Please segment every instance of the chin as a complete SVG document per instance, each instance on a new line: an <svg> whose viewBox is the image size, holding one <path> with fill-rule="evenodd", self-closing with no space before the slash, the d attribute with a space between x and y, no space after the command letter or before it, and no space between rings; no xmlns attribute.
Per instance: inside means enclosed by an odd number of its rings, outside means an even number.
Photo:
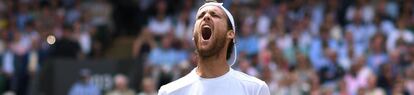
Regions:
<svg viewBox="0 0 414 95"><path fill-rule="evenodd" d="M215 45L214 44L216 43L210 42L206 43L200 42L197 46L197 51L199 55L200 53L200 56L205 56L203 57L211 56L216 53L214 49Z"/></svg>

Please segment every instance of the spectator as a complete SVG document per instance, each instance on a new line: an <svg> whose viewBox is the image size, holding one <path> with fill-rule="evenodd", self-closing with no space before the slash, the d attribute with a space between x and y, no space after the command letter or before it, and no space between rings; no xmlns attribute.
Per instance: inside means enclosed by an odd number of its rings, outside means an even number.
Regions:
<svg viewBox="0 0 414 95"><path fill-rule="evenodd" d="M181 13L179 14L177 23L176 24L174 33L176 38L177 38L184 41L185 42L191 42L193 37L192 32L193 34L193 27L191 23L189 18L190 16L190 10L188 9L183 9Z"/></svg>
<svg viewBox="0 0 414 95"><path fill-rule="evenodd" d="M148 55L151 50L157 47L155 40L153 36L150 32L148 28L149 27L144 27L140 32L139 36L135 39L132 50L132 57L137 58L143 57Z"/></svg>
<svg viewBox="0 0 414 95"><path fill-rule="evenodd" d="M69 95L101 95L101 93L97 86L92 83L92 81L90 81L91 75L91 71L88 69L81 69L79 73L80 73L80 77L81 77L79 81L78 81L74 84L72 86L68 94Z"/></svg>
<svg viewBox="0 0 414 95"><path fill-rule="evenodd" d="M343 79L345 78L341 79L342 80L338 81L338 91L337 89L334 93L334 95L352 95L350 94L349 94L348 89L346 88L348 88L345 80Z"/></svg>
<svg viewBox="0 0 414 95"><path fill-rule="evenodd" d="M376 4L376 9L375 9L377 13L376 14L374 18L374 23L376 27L376 31L381 31L382 33L387 35L392 32L395 28L393 21L395 20L393 16L392 16L390 12L387 11L391 10L389 8L391 3L389 1L385 0L379 0L377 6ZM395 9L394 11L396 11Z"/></svg>
<svg viewBox="0 0 414 95"><path fill-rule="evenodd" d="M352 22L346 26L346 32L352 32L353 35L351 36L355 39L352 40L355 42L353 42L356 47L362 47L362 52L363 52L367 49L369 44L368 45L370 39L375 33L374 27L370 27L372 26L368 23L364 23L363 20L362 16L363 13L360 9L359 11L355 11ZM361 53L356 53L359 54Z"/></svg>
<svg viewBox="0 0 414 95"><path fill-rule="evenodd" d="M310 63L308 57L301 53L296 53L297 56L296 57L298 63L297 64L295 68L295 72L299 77L299 81L302 82L309 82L313 76L314 77L318 75L317 74L316 72L312 67Z"/></svg>
<svg viewBox="0 0 414 95"><path fill-rule="evenodd" d="M128 87L128 84L129 82L127 77L121 74L119 74L114 77L115 85L114 89L111 91L110 91L105 95L134 95L135 93L135 91L134 91Z"/></svg>
<svg viewBox="0 0 414 95"><path fill-rule="evenodd" d="M392 68L391 64L384 64L380 66L380 73L378 79L377 85L382 88L385 89L385 90L387 94L391 94L392 90L391 90L394 83L393 83L396 79L397 75L395 75L392 73L392 69L390 68Z"/></svg>
<svg viewBox="0 0 414 95"><path fill-rule="evenodd" d="M362 23L368 23L372 22L375 14L374 5L373 7L370 3L370 0L357 0L355 5L353 5L349 7L348 8L346 14L346 19L349 21L354 18L358 11L362 13L361 16L362 18L360 19L364 22Z"/></svg>
<svg viewBox="0 0 414 95"><path fill-rule="evenodd" d="M295 71L294 72L298 77L298 82L300 83L301 87L301 88L305 93L309 93L311 89L307 88L311 85L310 81L312 81L312 78L317 76L317 74L315 70L314 70L309 62L309 60L305 55L300 53L296 53L296 59L298 60L296 66L295 68L294 66Z"/></svg>
<svg viewBox="0 0 414 95"><path fill-rule="evenodd" d="M241 35L236 39L239 44L237 49L239 53L240 52L246 53L249 58L251 57L249 56L257 55L257 54L259 50L258 44L259 36L254 33L251 26L252 25L247 22L246 21L243 25L241 32Z"/></svg>
<svg viewBox="0 0 414 95"><path fill-rule="evenodd" d="M291 65L295 65L297 59L295 59L296 57L295 53L298 52L299 52L303 53L308 54L309 47L310 43L311 36L309 33L310 30L305 27L309 24L309 19L307 15L304 20L305 21L298 22L299 25L293 29L292 30L289 36L287 38L289 39L287 39L290 45L289 45L283 50L284 54L284 55L288 60L290 64Z"/></svg>
<svg viewBox="0 0 414 95"><path fill-rule="evenodd" d="M258 71L255 71L257 70L253 67L252 67L250 62L246 59L239 59L239 62L238 69L235 70L238 70L249 75L258 77L259 75L258 76Z"/></svg>
<svg viewBox="0 0 414 95"><path fill-rule="evenodd" d="M182 61L178 55L177 51L174 49L172 47L173 36L163 36L161 40L161 46L156 47L155 49L151 49L150 53L149 53L147 62L151 63L149 65L155 66L156 68L157 69L152 72L156 72L157 75L155 76L160 79L158 79L159 87L172 81L173 77L173 72L172 74L173 68L173 67L181 61Z"/></svg>
<svg viewBox="0 0 414 95"><path fill-rule="evenodd" d="M338 58L340 65L345 68L344 69L348 71L349 70L351 66L352 60L355 57L353 56L361 55L357 53L363 53L362 47L358 47L358 45L354 45L353 36L352 32L345 32L345 36L344 39L340 40L339 43Z"/></svg>
<svg viewBox="0 0 414 95"><path fill-rule="evenodd" d="M367 63L367 64L377 75L379 72L379 66L382 64L386 63L388 60L388 56L385 51L385 43L386 39L384 35L380 33L376 33L371 39L370 48L368 52Z"/></svg>
<svg viewBox="0 0 414 95"><path fill-rule="evenodd" d="M266 81L266 83L269 87L269 89L276 89L274 88L277 87L277 86L274 80L273 79L272 72L270 68L268 67L264 67L263 70L262 70L260 75L261 75L260 79L264 81L265 83ZM275 92L270 92L273 93ZM274 90L270 90L272 91Z"/></svg>
<svg viewBox="0 0 414 95"><path fill-rule="evenodd" d="M25 55L29 50L31 45L31 40L33 39L29 38L31 37L27 35L23 32L21 32L17 30L12 29L14 30L11 30L13 34L12 41L10 45L11 46L10 49L15 53L17 54L15 55L21 56Z"/></svg>
<svg viewBox="0 0 414 95"><path fill-rule="evenodd" d="M342 39L344 39L343 31L343 27L340 25L339 24L337 20L336 21L336 17L335 13L331 12L328 12L324 15L326 16L323 23L328 27L329 35L334 39L338 41Z"/></svg>
<svg viewBox="0 0 414 95"><path fill-rule="evenodd" d="M15 54L11 51L9 43L7 41L5 44L5 50L2 55L2 56L1 60L2 58L1 70L0 68L1 75L4 79L4 83L5 81L4 85L3 83L4 91L11 90L12 90L11 87L12 83L10 82L14 81L11 79L13 79L15 70L14 61L15 60L14 57Z"/></svg>
<svg viewBox="0 0 414 95"><path fill-rule="evenodd" d="M36 93L38 90L36 86L37 85L39 85L37 79L39 79L40 71L40 67L41 69L45 61L46 54L41 50L40 45L41 45L39 40L32 40L32 45L30 50L26 56L27 64L26 68L27 66L28 80L28 90L26 90L30 93Z"/></svg>
<svg viewBox="0 0 414 95"><path fill-rule="evenodd" d="M86 13L91 16L91 23L95 26L100 26L107 27L109 26L106 26L111 24L111 22L112 6L109 4L107 0L95 0L95 1L83 3L82 7L86 10L85 14Z"/></svg>
<svg viewBox="0 0 414 95"><path fill-rule="evenodd" d="M360 88L363 88L367 86L366 80L368 80L368 77L374 73L367 67L366 66L366 61L365 57L359 57L354 60L355 63L351 65L350 72L346 75L345 75L344 79L347 85L346 88L351 95L353 94L357 94L358 93Z"/></svg>
<svg viewBox="0 0 414 95"><path fill-rule="evenodd" d="M63 57L74 58L78 58L81 50L79 44L74 40L73 35L73 30L72 26L66 25L65 25L63 33L62 38L57 40L53 46L52 45L51 55L55 57Z"/></svg>
<svg viewBox="0 0 414 95"><path fill-rule="evenodd" d="M404 84L404 88L410 93L408 94L414 94L414 65L409 66L404 72L406 77L405 81L406 80Z"/></svg>
<svg viewBox="0 0 414 95"><path fill-rule="evenodd" d="M155 86L155 84L152 78L147 77L143 78L141 85L142 83L141 89L142 87L142 91L137 94L140 95L155 95L157 94Z"/></svg>
<svg viewBox="0 0 414 95"><path fill-rule="evenodd" d="M92 45L92 40L91 35L90 33L92 29L86 25L87 24L83 21L76 21L75 23L74 21L73 27L74 35L76 39L79 44L81 50L81 54L86 57L87 56L91 53Z"/></svg>
<svg viewBox="0 0 414 95"><path fill-rule="evenodd" d="M282 51L286 49L291 48L293 43L292 40L292 38L290 34L288 34L287 30L284 28L287 26L283 25L276 25L279 24L283 24L285 23L285 19L281 16L278 16L275 20L274 24L274 28L277 28L272 30L274 31L276 35L274 39L275 39L276 43L276 46L282 50Z"/></svg>
<svg viewBox="0 0 414 95"><path fill-rule="evenodd" d="M399 18L396 23L397 24L397 28L388 35L386 45L387 45L387 49L388 51L392 51L396 49L398 39L402 39L405 42L411 43L414 42L414 36L411 31L406 28L406 24L405 20L407 19L404 18Z"/></svg>
<svg viewBox="0 0 414 95"><path fill-rule="evenodd" d="M324 51L325 54L327 59L327 64L326 64L318 71L320 79L320 82L323 84L335 84L335 81L337 81L342 78L345 74L345 70L340 65L337 60L337 56L336 52L331 49L327 48Z"/></svg>
<svg viewBox="0 0 414 95"><path fill-rule="evenodd" d="M325 4L323 4L322 0L312 0L308 1L309 5L307 6L305 10L310 13L309 18L311 19L309 19L311 23L311 26L315 26L314 29L318 28L321 23L323 23L324 19L324 12L325 12L324 8L326 8ZM305 13L305 15L305 20L307 17Z"/></svg>
<svg viewBox="0 0 414 95"><path fill-rule="evenodd" d="M335 50L337 49L337 42L334 40L329 36L329 32L327 27L323 25L320 30L320 36L317 38L313 39L313 42L311 43L310 50L309 54L310 60L313 66L314 69L315 67L315 70L319 70L325 65L327 65L326 59L327 61L327 57L328 56L324 55L324 50L325 48L329 48Z"/></svg>
<svg viewBox="0 0 414 95"><path fill-rule="evenodd" d="M1 29L0 30L0 56L3 54L6 48L6 42L7 38L6 40L7 36L7 32Z"/></svg>
<svg viewBox="0 0 414 95"><path fill-rule="evenodd" d="M33 19L32 15L30 15L29 11L30 13L29 6L28 8L29 3L18 2L17 5L18 12L17 13L15 16L17 17L16 19L17 23L16 24L19 31L23 31L27 22Z"/></svg>
<svg viewBox="0 0 414 95"><path fill-rule="evenodd" d="M288 71L284 74L286 75L282 77L281 80L278 81L278 85L275 90L275 91L276 92L271 94L284 95L298 95L306 93L304 90L303 88L302 90L302 85L300 84L298 80L298 76L292 72L290 71Z"/></svg>
<svg viewBox="0 0 414 95"><path fill-rule="evenodd" d="M366 91L365 95L386 95L385 91L381 88L377 87L377 77L374 75L370 75L367 81L367 84Z"/></svg>
<svg viewBox="0 0 414 95"><path fill-rule="evenodd" d="M164 36L161 41L161 46L156 47L155 49L151 49L150 53L149 54L149 59L148 61L152 64L156 65L165 66L169 68L173 67L176 64L181 60L177 58L176 54L177 51L172 48L172 44L173 38L172 36Z"/></svg>
<svg viewBox="0 0 414 95"><path fill-rule="evenodd" d="M404 84L403 80L399 79L395 80L394 79L395 83L393 85L392 91L391 94L394 95L408 95L409 94L405 88L404 90Z"/></svg>
<svg viewBox="0 0 414 95"><path fill-rule="evenodd" d="M152 32L156 39L157 40L163 35L167 34L167 32L170 32L173 26L172 25L172 20L171 18L167 16L167 11L168 5L166 1L164 0L159 0L155 3L156 5L156 14L155 16L150 18L148 24L148 26L151 32Z"/></svg>
<svg viewBox="0 0 414 95"><path fill-rule="evenodd" d="M265 10L264 8L260 8L256 10L254 15L253 18L255 23L256 21L256 25L254 25L255 27L254 31L258 31L256 32L260 35L264 35L268 34L269 30L267 30L271 28L269 28L271 23L270 21L272 20L268 17L269 16L265 14ZM261 3L262 5L266 3ZM263 5L262 7L264 7Z"/></svg>
<svg viewBox="0 0 414 95"><path fill-rule="evenodd" d="M388 61L390 65L391 71L392 74L394 75L398 75L402 74L402 70L403 72L405 68L403 67L405 67L403 63L402 65L401 58L401 56L399 51L390 51L388 57L389 55L389 61Z"/></svg>

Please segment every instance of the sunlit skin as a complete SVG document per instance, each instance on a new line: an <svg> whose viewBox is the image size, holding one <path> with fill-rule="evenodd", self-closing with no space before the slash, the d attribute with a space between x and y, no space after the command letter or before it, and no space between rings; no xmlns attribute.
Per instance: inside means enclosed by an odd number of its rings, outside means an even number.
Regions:
<svg viewBox="0 0 414 95"><path fill-rule="evenodd" d="M226 56L228 44L235 36L233 30L228 29L227 26L227 19L228 19L224 11L220 7L216 6L207 6L198 11L194 28L193 35L197 54L198 58L197 62L198 66L196 71L199 76L205 78L213 78L218 77L223 75L230 70L228 64L227 66ZM211 29L211 33L204 33L204 39L203 36L203 31L205 32ZM207 36L210 35L212 36Z"/></svg>

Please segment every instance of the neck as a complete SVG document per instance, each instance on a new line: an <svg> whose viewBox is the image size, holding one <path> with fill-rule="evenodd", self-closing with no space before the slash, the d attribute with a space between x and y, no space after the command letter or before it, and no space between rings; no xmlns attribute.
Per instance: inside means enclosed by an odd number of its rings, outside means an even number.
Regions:
<svg viewBox="0 0 414 95"><path fill-rule="evenodd" d="M196 74L203 78L215 78L223 75L228 72L230 68L226 61L226 58L225 53L227 52L220 52L220 54L219 55L215 55L210 57L205 57L199 56L198 64Z"/></svg>

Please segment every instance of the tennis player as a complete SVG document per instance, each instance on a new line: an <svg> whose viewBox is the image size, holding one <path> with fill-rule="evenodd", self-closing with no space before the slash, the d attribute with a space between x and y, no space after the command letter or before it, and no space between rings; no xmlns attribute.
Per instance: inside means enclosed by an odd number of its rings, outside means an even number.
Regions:
<svg viewBox="0 0 414 95"><path fill-rule="evenodd" d="M231 68L231 65L235 63L237 55L235 41L235 32L236 34L235 22L231 13L219 3L212 1L206 3L200 7L197 13L193 34L198 60L197 61L197 67L192 70L189 74L179 79L161 87L158 93L160 95L269 95L269 89L265 82L256 78L235 70Z"/></svg>

